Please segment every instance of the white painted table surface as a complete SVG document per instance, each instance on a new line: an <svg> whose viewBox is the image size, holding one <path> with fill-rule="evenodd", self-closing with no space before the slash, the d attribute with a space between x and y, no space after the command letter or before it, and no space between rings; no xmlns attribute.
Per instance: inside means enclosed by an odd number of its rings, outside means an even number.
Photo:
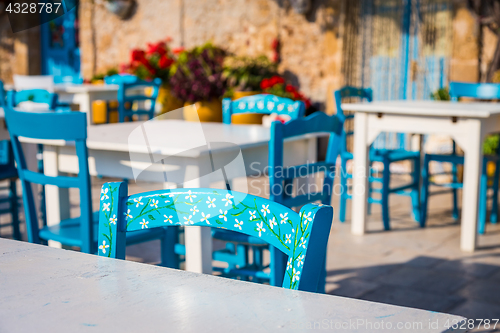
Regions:
<svg viewBox="0 0 500 333"><path fill-rule="evenodd" d="M117 100L118 85L109 85L105 84L101 85L87 84L56 84L54 88L55 93L57 93L59 97L59 101L67 103L78 104L79 106L79 110L87 113L88 123L91 124L93 119L92 114L92 103L97 100Z"/></svg>
<svg viewBox="0 0 500 333"><path fill-rule="evenodd" d="M483 143L487 134L500 131L500 103L461 103L430 101L388 101L382 102L342 104L342 108L347 111L355 111L354 128L354 165L353 174L352 233L360 236L366 232L367 212L367 194L365 190L367 186L366 170L369 164L368 155L369 146L380 132L399 132L421 134L438 134L449 135L463 149L465 156L461 232L461 250L468 252L475 251L477 244L477 228L479 184L482 162Z"/></svg>
<svg viewBox="0 0 500 333"><path fill-rule="evenodd" d="M88 129L87 145L89 154L89 174L135 180L132 167L151 167L140 174L140 180L159 184L158 188L172 188L172 183L181 184L187 188L209 188L210 184L222 180L216 173L209 174L212 169L212 160L221 165L229 165L240 150L245 167L226 170L228 180L258 174L268 167L268 145L270 138L270 129L259 125L226 125L219 123L195 123L178 120L159 120L144 122L119 123L91 126ZM212 242L210 228L192 227L185 230L186 255L186 269L190 271L210 274L212 270ZM55 176L61 173L78 173L78 166L74 142L31 140L22 139L23 142L44 143L44 170L46 175ZM284 165L298 165L316 161L316 136L308 136L285 142L284 153ZM69 197L67 189L58 189L51 186L46 186L47 224L52 225L69 217ZM143 124L151 143L156 141L149 148L145 145L128 145L128 135ZM200 141L201 125L205 136L210 145L210 155L207 147L185 150L191 147L196 147ZM161 163L151 164L153 155L171 155ZM165 170L169 176L165 179Z"/></svg>
<svg viewBox="0 0 500 333"><path fill-rule="evenodd" d="M297 291L144 264L107 258L0 238L0 332L7 332L178 332L242 332L309 331L309 325L326 325L337 332L385 332L389 329L375 330L369 326L382 325L386 328L390 325L395 332L446 332L445 325L464 321L463 317L348 298ZM415 325L415 329L395 329L400 325Z"/></svg>

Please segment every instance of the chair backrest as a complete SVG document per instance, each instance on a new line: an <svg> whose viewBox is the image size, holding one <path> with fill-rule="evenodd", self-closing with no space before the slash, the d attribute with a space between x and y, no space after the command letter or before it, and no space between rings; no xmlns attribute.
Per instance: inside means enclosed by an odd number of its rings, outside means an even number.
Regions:
<svg viewBox="0 0 500 333"><path fill-rule="evenodd" d="M52 185L63 188L78 188L80 193L80 221L81 251L87 253L93 253L96 249L93 241L91 195L90 179L88 165L88 156L86 143L87 133L87 122L85 113L77 112L65 112L61 113L49 112L27 112L14 110L10 107L5 107L5 117L13 148L18 170L19 177L22 185L28 238L29 242L39 243L39 227L31 184ZM79 172L76 177L64 176L48 176L28 169L19 137L43 140L57 140L74 141L78 160Z"/></svg>
<svg viewBox="0 0 500 333"><path fill-rule="evenodd" d="M332 221L333 207L313 204L305 205L299 214L280 204L267 199L238 192L214 189L181 189L146 192L128 196L127 184L122 182L104 184L101 191L101 197L99 219L99 256L125 259L125 232L178 225L223 228L257 237L274 246L289 256L283 287L316 292Z"/></svg>
<svg viewBox="0 0 500 333"><path fill-rule="evenodd" d="M1 107L5 106L6 100L6 94L3 81L0 80L0 107Z"/></svg>
<svg viewBox="0 0 500 333"><path fill-rule="evenodd" d="M159 78L157 78L151 81L144 81L133 75L125 74L119 74L117 75L109 76L104 79L106 84L114 84L119 85L118 96L118 108L119 122L124 122L127 116L131 121L133 115L147 115L151 120L154 116L156 102L162 82ZM152 93L147 95L146 96L145 89L147 88L152 88ZM133 109L134 103L137 104L137 109ZM146 101L148 101L148 105L144 105ZM141 108L143 104L145 108Z"/></svg>
<svg viewBox="0 0 500 333"><path fill-rule="evenodd" d="M449 88L450 86L450 96L453 101L458 101L458 98L463 97L467 97L481 99L500 99L500 84L486 83L471 83L455 82L451 82Z"/></svg>
<svg viewBox="0 0 500 333"><path fill-rule="evenodd" d="M319 201L326 205L330 205L334 179L336 159L340 150L343 123L338 116L329 116L322 112L316 112L307 117L293 120L284 124L277 121L273 122L271 129L271 137L269 153L269 169L270 191L270 199L291 208L294 207L299 207L308 203ZM324 161L295 166L283 167L283 161L284 141L289 138L299 136L316 133L324 133L329 134L329 140L326 157ZM297 178L302 178L319 173L323 173L323 185L321 189L314 189L315 191L304 193L302 194L300 190L296 190L296 195L292 198L293 188L293 181Z"/></svg>
<svg viewBox="0 0 500 333"><path fill-rule="evenodd" d="M42 89L50 92L54 92L54 77L51 75L13 75L14 85L14 89L17 90Z"/></svg>
<svg viewBox="0 0 500 333"><path fill-rule="evenodd" d="M12 90L7 93L7 105L12 108L19 106L20 103L29 102L40 104L46 104L46 109L51 110L56 110L58 98L57 94L41 89L29 89L27 90L19 90L21 91Z"/></svg>
<svg viewBox="0 0 500 333"><path fill-rule="evenodd" d="M264 114L268 114L275 113L279 115L287 115L291 117L291 119L295 119L305 116L305 104L301 101L294 101L290 99L268 94L259 94L246 97L233 101L229 98L223 98L223 123L227 124L231 124L231 119L233 114L253 113Z"/></svg>

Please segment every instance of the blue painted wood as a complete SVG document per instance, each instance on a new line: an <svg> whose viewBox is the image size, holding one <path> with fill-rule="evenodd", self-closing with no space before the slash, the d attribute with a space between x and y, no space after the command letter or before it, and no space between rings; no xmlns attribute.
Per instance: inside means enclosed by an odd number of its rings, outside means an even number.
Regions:
<svg viewBox="0 0 500 333"><path fill-rule="evenodd" d="M154 116L156 102L161 84L162 84L161 80L157 78L151 81L144 81L133 75L122 74L105 77L105 84L115 84L119 85L118 96L118 107L117 109L119 117L119 122L124 122L127 117L130 122L133 115L145 115L151 120ZM142 88L152 87L153 91L151 95L139 94L131 95L130 91L139 88L143 90ZM146 109L138 109L134 110L133 106L135 102L142 102L145 101L150 101L150 106ZM108 103L108 110L112 110L110 109Z"/></svg>
<svg viewBox="0 0 500 333"><path fill-rule="evenodd" d="M24 102L29 101L36 103L41 103L48 104L48 110L56 110L58 98L57 94L48 92L47 90L39 89L30 89L28 90L22 90L18 91L12 90L7 93L7 104L11 107L16 107L20 103Z"/></svg>
<svg viewBox="0 0 500 333"><path fill-rule="evenodd" d="M289 257L282 286L286 288L310 291L316 291L332 221L333 209L329 206L310 204L304 206L298 214L289 208L270 200L239 192L213 189L184 189L151 191L128 196L126 182L103 184L99 217L99 255L121 259L125 259L125 236L127 232L182 225L186 227L197 226L220 228L245 234L261 239L277 248ZM287 216L282 222L278 217L283 215Z"/></svg>
<svg viewBox="0 0 500 333"><path fill-rule="evenodd" d="M390 227L389 194L410 195L412 199L412 213L413 217L416 221L420 221L420 208L419 191L420 173L419 169L420 163L420 152L416 151L410 151L405 149L404 141L401 136L398 141L402 144L377 150L375 142L370 149L370 162L378 161L383 164L383 170L381 179L370 174L369 179L369 189L368 212L371 212L371 204L381 204L384 229L389 231ZM347 172L347 161L353 160L353 154L347 150L347 139L355 133L352 131L347 131L343 126L341 135L340 154L341 160L340 181L342 188L342 192L340 196L340 208L339 217L341 222L345 222L346 210L346 203L350 198L348 180L353 176ZM371 102L372 100L372 90L368 88L344 87L334 92L334 96L337 108L337 116L344 122L349 119L353 119L353 115L345 115L342 109L341 104L343 98L357 98ZM412 181L402 187L390 188L390 164L395 162L409 160L413 163ZM381 192L381 200L376 200L372 198L372 193ZM382 187L380 191L373 186L374 183L380 183ZM379 145L383 147L387 145L379 137Z"/></svg>
<svg viewBox="0 0 500 333"><path fill-rule="evenodd" d="M294 101L290 99L267 94L260 94L258 95L244 97L234 101L228 98L223 99L223 123L227 124L231 124L231 118L233 114L255 113L262 114L268 114L275 113L279 115L289 115L292 119L296 119L305 116L305 104L301 101Z"/></svg>
<svg viewBox="0 0 500 333"><path fill-rule="evenodd" d="M98 215L92 213L90 177L88 166L88 155L86 143L87 133L87 119L85 113L77 112L26 112L14 110L10 107L5 107L5 117L9 131L22 187L28 238L29 242L38 243L42 240L52 240L60 242L64 245L80 247L82 252L94 254L97 250L97 230ZM74 141L78 160L79 173L74 177L68 177L64 176L52 177L28 170L23 150L19 140L20 136L33 139L45 139ZM65 188L70 187L79 189L80 217L60 221L60 224L39 228L38 221L31 184L52 185ZM168 235L165 230L157 230L153 232L144 232L136 233L127 239L127 243L131 244L148 240L159 239L166 243Z"/></svg>
<svg viewBox="0 0 500 333"><path fill-rule="evenodd" d="M457 190L462 188L463 184L458 182L457 171L457 166L465 164L463 155L457 155L455 142L453 142L452 150L452 154L426 154L423 167L423 184L421 212L421 224L425 227L428 211L428 198L431 194L428 188L430 184L447 188L450 188L453 194L453 209L452 214L454 219L458 219L458 197ZM490 216L490 221L496 224L498 215L498 190L500 174L500 146L494 155L484 156L483 159L480 181L478 216L478 231L481 235L485 232L487 209L487 203L488 199L492 199L492 208ZM500 84L451 82L449 88L450 96L453 102L458 102L460 97L466 97L480 99L500 99ZM452 183L437 184L430 181L431 175L429 169L429 162L434 161L447 163L451 163L452 167L451 175L452 179ZM488 162L495 162L495 172L492 179L488 179L486 168ZM488 198L487 194L488 188L493 190L492 196Z"/></svg>
<svg viewBox="0 0 500 333"><path fill-rule="evenodd" d="M0 80L0 107L4 107L6 103L6 92L5 90L3 81Z"/></svg>

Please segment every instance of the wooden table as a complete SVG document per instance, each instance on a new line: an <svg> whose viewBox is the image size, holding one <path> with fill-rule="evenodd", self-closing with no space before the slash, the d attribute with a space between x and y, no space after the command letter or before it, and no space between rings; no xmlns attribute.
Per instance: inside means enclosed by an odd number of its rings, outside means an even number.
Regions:
<svg viewBox="0 0 500 333"><path fill-rule="evenodd" d="M89 174L135 180L139 171L144 170L139 175L139 180L158 184L158 188L173 188L175 184L190 188L209 188L211 183L221 181L225 178L230 179L252 175L263 175L268 166L268 145L270 138L270 129L259 125L226 125L219 123L198 123L175 120L155 120L146 122L108 124L89 127L87 143L89 154ZM212 244L210 228L193 227L185 229L186 256L186 269L190 271L210 274L212 270ZM44 170L46 175L55 176L61 173L78 173L78 166L75 148L73 142L28 140L21 140L25 142L44 143ZM287 141L284 148L284 165L298 165L316 161L316 136L309 136ZM52 186L46 186L47 223L51 225L69 217L69 197L67 189L59 189ZM224 166L225 175L221 173L220 166Z"/></svg>
<svg viewBox="0 0 500 333"><path fill-rule="evenodd" d="M92 103L97 100L103 100L105 101L117 99L118 85L111 85L105 84L101 85L87 84L56 84L53 91L59 95L59 101L79 105L79 111L86 112L89 125L93 123L92 108Z"/></svg>
<svg viewBox="0 0 500 333"><path fill-rule="evenodd" d="M487 134L500 131L500 103L458 103L431 101L389 101L366 103L343 104L342 108L347 111L355 111L354 128L354 154L352 220L352 234L361 235L365 233L367 216L367 182L366 171L369 165L368 152L369 147L380 132L394 132L424 134L440 134L449 135L463 150L465 154L462 208L461 249L469 253L476 249L477 239L477 228L479 185L483 157L483 143Z"/></svg>
<svg viewBox="0 0 500 333"><path fill-rule="evenodd" d="M143 264L101 257L10 240L0 239L0 332L7 332L149 332L268 332L309 331L308 327L318 325L336 332L386 332L390 326L394 332L447 332L445 326L464 321L462 317L341 297L297 291ZM452 332L466 332L458 329Z"/></svg>

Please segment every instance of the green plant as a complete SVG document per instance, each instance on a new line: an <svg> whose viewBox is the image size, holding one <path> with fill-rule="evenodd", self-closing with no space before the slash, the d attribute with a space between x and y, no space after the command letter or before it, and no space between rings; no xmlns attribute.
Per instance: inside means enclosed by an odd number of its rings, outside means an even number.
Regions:
<svg viewBox="0 0 500 333"><path fill-rule="evenodd" d="M105 77L119 74L119 72L117 68L110 68L112 69L108 69L105 73L100 73L96 74L92 77L91 82L97 81L104 80Z"/></svg>
<svg viewBox="0 0 500 333"><path fill-rule="evenodd" d="M270 78L277 75L277 64L272 62L265 56L260 56L256 58L248 57L229 56L224 59L224 63L223 78L225 79L227 88L225 95L225 97L232 97L234 91L261 91L260 84L263 79Z"/></svg>
<svg viewBox="0 0 500 333"><path fill-rule="evenodd" d="M430 95L431 99L439 101L447 101L451 100L449 93L449 90L446 86L445 88L441 88L436 91Z"/></svg>

